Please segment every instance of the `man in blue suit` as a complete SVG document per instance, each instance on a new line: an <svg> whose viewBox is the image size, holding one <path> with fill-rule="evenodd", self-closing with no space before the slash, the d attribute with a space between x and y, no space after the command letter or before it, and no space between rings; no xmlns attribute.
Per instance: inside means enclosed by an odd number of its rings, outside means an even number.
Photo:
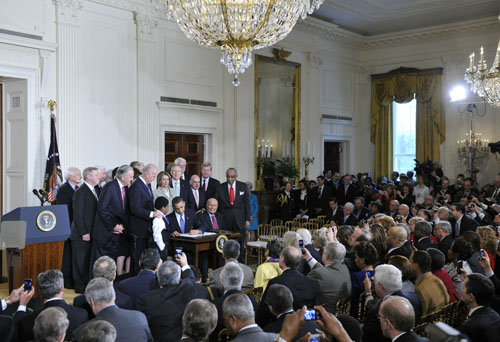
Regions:
<svg viewBox="0 0 500 342"><path fill-rule="evenodd" d="M116 259L118 251L120 234L125 234L124 230L128 227L129 219L128 187L132 181L134 173L132 168L127 165L123 165L117 170L116 179L108 183L103 188L98 203L94 226L94 239L92 244L91 259L91 265L100 257L106 255Z"/></svg>
<svg viewBox="0 0 500 342"><path fill-rule="evenodd" d="M158 169L154 164L149 164L144 167L143 172L136 181L131 184L129 191L130 215L129 226L129 230L132 235L133 243L133 274L139 273L139 261L141 254L148 246L148 242L152 235L152 222L153 218L162 218L163 216L159 211L155 211L154 204L154 199L151 187L151 182L156 179Z"/></svg>
<svg viewBox="0 0 500 342"><path fill-rule="evenodd" d="M134 307L135 307L140 297L144 294L150 291L158 288L155 272L161 264L160 255L156 249L151 248L149 249L145 249L142 253L139 263L141 270L136 276L122 280L119 284L119 289L124 293L130 296L134 301Z"/></svg>

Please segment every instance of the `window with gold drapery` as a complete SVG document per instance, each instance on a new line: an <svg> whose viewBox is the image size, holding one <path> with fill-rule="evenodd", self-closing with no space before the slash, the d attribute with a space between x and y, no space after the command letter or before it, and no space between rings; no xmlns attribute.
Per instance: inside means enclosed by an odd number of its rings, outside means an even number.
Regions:
<svg viewBox="0 0 500 342"><path fill-rule="evenodd" d="M420 161L440 159L440 145L445 139L445 122L442 101L442 68L427 69L423 70L402 67L385 74L372 75L372 95L370 129L371 142L375 145L375 163L374 174L376 179L381 176L389 176L393 167L392 163L393 149L392 105L393 101L400 103L407 103L416 98L417 102L416 125L416 158Z"/></svg>

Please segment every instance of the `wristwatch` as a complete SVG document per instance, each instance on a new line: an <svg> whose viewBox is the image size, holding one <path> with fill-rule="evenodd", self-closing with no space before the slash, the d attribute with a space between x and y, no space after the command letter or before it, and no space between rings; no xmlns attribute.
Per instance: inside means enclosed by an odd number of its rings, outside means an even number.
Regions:
<svg viewBox="0 0 500 342"><path fill-rule="evenodd" d="M275 342L288 342L288 341L281 337L280 334L277 334L274 339Z"/></svg>

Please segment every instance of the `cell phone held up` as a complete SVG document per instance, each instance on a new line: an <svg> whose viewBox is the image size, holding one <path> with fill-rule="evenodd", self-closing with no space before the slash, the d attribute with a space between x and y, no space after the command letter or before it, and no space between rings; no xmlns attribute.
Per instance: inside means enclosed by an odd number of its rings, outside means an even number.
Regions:
<svg viewBox="0 0 500 342"><path fill-rule="evenodd" d="M180 254L181 255L183 251L182 247L176 247L175 250L175 257L176 259L179 258Z"/></svg>
<svg viewBox="0 0 500 342"><path fill-rule="evenodd" d="M302 252L302 254L305 254L304 248L304 244L303 240L299 240L299 247Z"/></svg>
<svg viewBox="0 0 500 342"><path fill-rule="evenodd" d="M32 279L28 279L28 278L24 280L24 291L26 292L30 292L32 289Z"/></svg>
<svg viewBox="0 0 500 342"><path fill-rule="evenodd" d="M318 310L314 309L307 309L305 313L304 321L311 321L320 320L321 318L320 312Z"/></svg>
<svg viewBox="0 0 500 342"><path fill-rule="evenodd" d="M457 274L462 274L463 262L464 261L460 260L457 263Z"/></svg>
<svg viewBox="0 0 500 342"><path fill-rule="evenodd" d="M479 261L481 261L485 258L486 254L485 250L484 249L480 249L480 253L478 259L479 257Z"/></svg>

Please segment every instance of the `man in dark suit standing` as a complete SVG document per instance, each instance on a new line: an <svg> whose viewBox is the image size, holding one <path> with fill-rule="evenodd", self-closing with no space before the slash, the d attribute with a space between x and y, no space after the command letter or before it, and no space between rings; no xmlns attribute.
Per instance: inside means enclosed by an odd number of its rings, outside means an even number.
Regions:
<svg viewBox="0 0 500 342"><path fill-rule="evenodd" d="M337 191L337 196L340 205L344 205L347 202L353 202L355 197L358 195L358 188L354 185L352 183L351 175L347 174L343 177L343 184L339 188Z"/></svg>
<svg viewBox="0 0 500 342"><path fill-rule="evenodd" d="M116 341L153 341L152 335L145 316L141 311L122 309L115 305L115 292L113 288L113 284L108 280L104 278L96 278L91 280L85 290L85 295L95 316L95 320L103 320L112 324L116 330ZM73 341L78 341L81 329L86 325L82 325L73 333Z"/></svg>
<svg viewBox="0 0 500 342"><path fill-rule="evenodd" d="M93 226L97 208L98 196L95 187L98 183L99 179L99 174L97 168L93 167L86 167L83 172L84 184L77 190L73 196L73 221L71 225L71 235L70 235L72 250L72 270L75 292L79 293L83 293L89 280L90 268L91 237L93 236Z"/></svg>
<svg viewBox="0 0 500 342"><path fill-rule="evenodd" d="M436 248L436 246L432 240L430 239L430 235L432 231L432 227L429 222L424 221L415 223L414 238L416 242L415 247L419 250L425 251L429 248Z"/></svg>
<svg viewBox="0 0 500 342"><path fill-rule="evenodd" d="M475 231L479 225L477 221L471 218L466 215L466 210L464 205L460 203L454 203L451 207L451 214L456 221L454 229L455 237L461 236L464 232L469 231Z"/></svg>
<svg viewBox="0 0 500 342"><path fill-rule="evenodd" d="M192 175L190 181L190 187L188 195L187 207L193 210L197 213L201 212L205 210L206 200L206 195L204 190L200 186L200 177L197 175Z"/></svg>
<svg viewBox="0 0 500 342"><path fill-rule="evenodd" d="M210 162L206 162L201 165L201 176L202 174L201 183L201 188L205 191L207 199L214 198L216 190L220 183L217 179L211 177L212 170L212 166Z"/></svg>
<svg viewBox="0 0 500 342"><path fill-rule="evenodd" d="M68 213L70 222L70 226L73 220L73 196L79 185L82 179L82 175L80 169L73 167L69 167L65 174L66 182L61 185L56 194L56 204L61 205L66 204L68 208ZM69 237L64 243L63 255L61 269L64 276L64 281L66 288L74 289L74 283L72 275L72 255L71 240Z"/></svg>
<svg viewBox="0 0 500 342"><path fill-rule="evenodd" d="M82 324L88 321L88 315L85 310L68 305L63 299L64 293L64 285L62 272L58 270L47 270L37 275L37 286L40 293L45 301L44 307L31 313L26 313L26 307L27 303L31 297L21 296L18 309L14 318L14 322L18 328L18 341L34 341L33 330L35 320L43 309L50 307L59 307L65 310L68 315L69 322L69 326L67 330L67 335L72 336L73 331Z"/></svg>
<svg viewBox="0 0 500 342"><path fill-rule="evenodd" d="M133 242L132 264L133 266L132 273L137 274L140 270L138 265L141 254L148 246L148 242L152 235L152 220L155 218L162 218L163 216L161 212L155 210L154 203L154 199L151 187L151 182L156 179L158 168L152 164L148 164L143 169L143 171L136 181L131 184L128 193L130 211L129 226L129 230L132 235Z"/></svg>
<svg viewBox="0 0 500 342"><path fill-rule="evenodd" d="M134 173L132 167L124 165L117 170L116 179L106 184L102 190L98 203L94 226L94 237L92 245L91 260L92 263L100 257L106 255L116 259L118 252L120 234L125 234L124 230L128 228L129 218L129 201L127 197L128 191L128 187L132 181Z"/></svg>
<svg viewBox="0 0 500 342"><path fill-rule="evenodd" d="M185 309L190 300L195 298L196 282L192 271L187 263L186 255L183 253L178 256L177 261L180 263L181 267L173 262L169 261L163 263L158 270L157 275L160 288L152 291L140 297L137 308L145 314L150 328L155 341L179 341L182 335L182 316Z"/></svg>
<svg viewBox="0 0 500 342"><path fill-rule="evenodd" d="M171 169L170 171L172 178L172 180L170 184L170 187L174 189L175 191L176 196L180 196L186 203L188 199L189 187L189 183L186 181L182 179L183 172L182 167L176 164L174 164Z"/></svg>
<svg viewBox="0 0 500 342"><path fill-rule="evenodd" d="M470 338L472 342L489 342L498 341L498 336L500 329L500 317L497 312L491 309L490 305L495 294L495 288L491 280L481 274L475 273L467 276L462 287L462 298L469 308L469 314L467 320L458 327L458 330L465 334Z"/></svg>
<svg viewBox="0 0 500 342"><path fill-rule="evenodd" d="M311 217L315 217L319 215L326 215L326 211L331 197L335 196L335 192L336 191L332 192L331 188L324 184L324 178L321 174L317 179L318 186L311 190L311 202L313 209L311 212Z"/></svg>
<svg viewBox="0 0 500 342"><path fill-rule="evenodd" d="M453 237L451 236L452 228L450 222L446 221L439 221L436 225L434 229L434 234L438 241L438 248L446 257L453 241Z"/></svg>
<svg viewBox="0 0 500 342"><path fill-rule="evenodd" d="M241 233L240 244L240 262L243 262L245 251L245 229L250 226L250 208L248 188L245 183L237 181L238 174L236 168L230 168L226 170L226 182L220 184L216 191L216 198L219 204L219 211L224 215L224 221L227 226L225 228L231 231Z"/></svg>
<svg viewBox="0 0 500 342"><path fill-rule="evenodd" d="M386 238L386 242L388 250L383 260L384 264L388 263L389 258L394 255L400 255L404 256L409 259L411 252L409 248L406 243L408 237L408 233L403 227L395 226L390 228L387 234Z"/></svg>

